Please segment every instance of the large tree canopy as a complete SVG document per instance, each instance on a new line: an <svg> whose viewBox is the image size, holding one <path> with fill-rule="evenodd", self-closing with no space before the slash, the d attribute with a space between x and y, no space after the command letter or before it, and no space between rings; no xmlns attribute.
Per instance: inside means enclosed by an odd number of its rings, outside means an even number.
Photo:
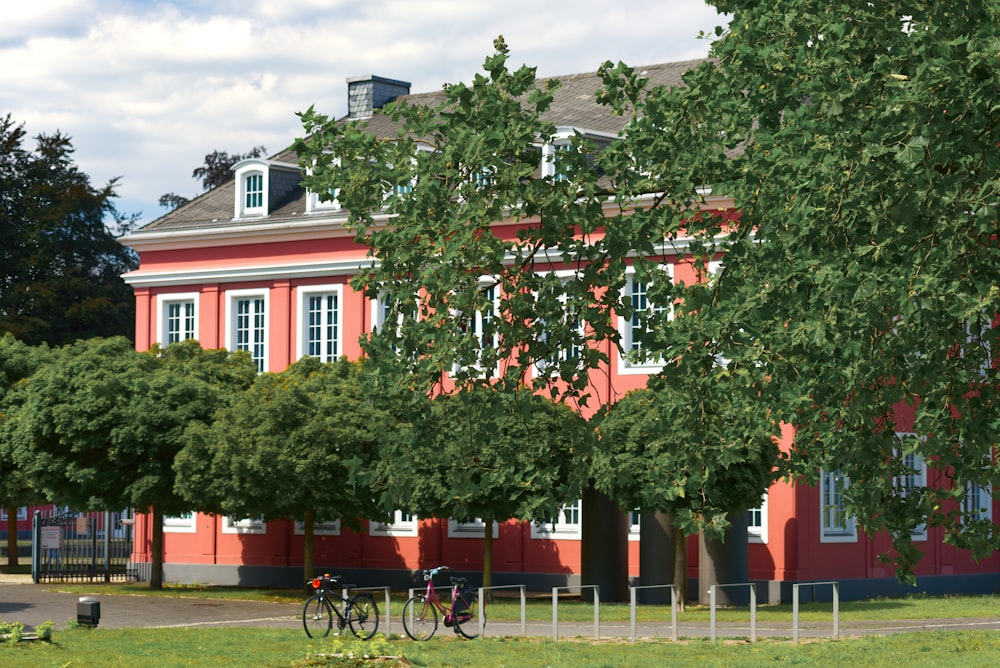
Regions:
<svg viewBox="0 0 1000 668"><path fill-rule="evenodd" d="M733 20L712 45L713 59L685 76L686 89L652 91L641 101L642 84L629 68L607 66L610 96L639 110L628 136L629 150L654 167L640 175L665 193L675 184L697 179L734 198L741 215L737 222L702 217L684 221L686 232L704 241L724 240L728 251L715 300L707 306L730 361L752 355L761 403L798 431L785 473L815 483L821 470L838 470L851 481L844 499L865 530L889 530L900 577L909 578L919 554L909 536L920 523L944 527L946 539L984 557L1000 545L1000 532L973 507L960 503L968 489L1000 490L1000 471L992 454L997 445L997 335L1000 211L1000 78L1000 11L995 2L949 3L910 1L832 5L812 0L789 0L769 3L715 2ZM913 470L914 454L938 472L925 489L900 483ZM661 216L664 235L681 230L677 216ZM916 437L899 440L895 431L912 432Z"/></svg>
<svg viewBox="0 0 1000 668"><path fill-rule="evenodd" d="M54 350L50 362L40 367L16 390L22 395L15 411L3 426L3 440L9 444L11 456L32 487L54 502L82 510L153 509L153 567L150 586L158 589L162 583L162 517L191 511L196 507L175 493L174 459L183 445L182 433L191 423L207 420L218 406L255 378L256 370L246 354L202 350L194 340L140 353L123 336L111 339L89 339Z"/></svg>
<svg viewBox="0 0 1000 668"><path fill-rule="evenodd" d="M120 215L114 206L115 180L100 188L93 188L88 177L73 164L71 139L60 133L38 135L34 151L25 147L26 132L8 116L0 118L0 333L9 332L28 344L62 345L81 338L118 335L134 337L134 296L120 275L136 266L134 253L117 242L108 225L124 230L133 222Z"/></svg>

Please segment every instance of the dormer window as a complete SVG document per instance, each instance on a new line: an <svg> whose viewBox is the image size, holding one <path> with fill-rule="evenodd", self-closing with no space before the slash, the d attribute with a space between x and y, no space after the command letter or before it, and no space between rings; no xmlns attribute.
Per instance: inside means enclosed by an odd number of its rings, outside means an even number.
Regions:
<svg viewBox="0 0 1000 668"><path fill-rule="evenodd" d="M257 172L253 172L244 177L244 204L243 213L264 213L264 178L263 173Z"/></svg>
<svg viewBox="0 0 1000 668"><path fill-rule="evenodd" d="M301 179L301 173L297 165L256 158L252 158L237 163L234 167L236 187L234 218L268 216L292 200L300 191L298 185Z"/></svg>
<svg viewBox="0 0 1000 668"><path fill-rule="evenodd" d="M569 151L575 150L574 146L581 146L581 152L586 153L588 167L593 169L596 155L608 147L617 137L610 134L570 127L558 127L547 143L542 145L542 155L541 174L551 178L556 181L568 181L569 177L568 161L560 159L560 154Z"/></svg>

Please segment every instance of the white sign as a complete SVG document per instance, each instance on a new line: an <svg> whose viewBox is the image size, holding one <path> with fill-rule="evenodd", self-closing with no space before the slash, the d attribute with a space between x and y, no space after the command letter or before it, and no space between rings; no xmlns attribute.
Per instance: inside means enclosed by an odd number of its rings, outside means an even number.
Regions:
<svg viewBox="0 0 1000 668"><path fill-rule="evenodd" d="M54 526L52 527L41 527L41 549L57 549L61 547L61 527Z"/></svg>

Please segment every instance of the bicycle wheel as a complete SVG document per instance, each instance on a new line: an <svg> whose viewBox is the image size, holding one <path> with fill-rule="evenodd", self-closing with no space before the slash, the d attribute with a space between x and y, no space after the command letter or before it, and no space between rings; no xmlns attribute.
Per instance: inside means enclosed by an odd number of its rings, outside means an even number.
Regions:
<svg viewBox="0 0 1000 668"><path fill-rule="evenodd" d="M480 621L478 591L466 591L460 593L455 602L453 609L454 627L456 631L466 638L473 639L480 635ZM482 618L485 623L485 611Z"/></svg>
<svg viewBox="0 0 1000 668"><path fill-rule="evenodd" d="M374 636L377 631L379 623L379 612L373 597L368 594L359 594L350 599L346 612L347 621L354 635L363 640L367 640Z"/></svg>
<svg viewBox="0 0 1000 668"><path fill-rule="evenodd" d="M329 603L323 598L318 595L313 595L307 601L303 610L303 623L306 634L311 638L326 637L330 632L332 627L333 617L333 611Z"/></svg>
<svg viewBox="0 0 1000 668"><path fill-rule="evenodd" d="M402 616L403 627L407 635L412 639L418 641L424 641L430 639L437 630L437 613L433 605L427 601L424 594L414 596L407 600L403 607Z"/></svg>

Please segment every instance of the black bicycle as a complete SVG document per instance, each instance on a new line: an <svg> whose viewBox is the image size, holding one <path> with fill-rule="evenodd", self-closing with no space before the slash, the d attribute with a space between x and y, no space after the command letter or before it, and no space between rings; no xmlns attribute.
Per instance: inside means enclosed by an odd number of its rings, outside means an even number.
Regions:
<svg viewBox="0 0 1000 668"><path fill-rule="evenodd" d="M337 616L337 629L341 631L348 626L358 639L367 640L374 636L377 631L379 623L379 612L373 597L365 593L349 596L345 588L341 597L337 597L331 586L341 581L340 576L323 575L305 582L315 593L307 600L303 612L303 623L306 634L311 638L324 637L332 631L334 616ZM342 604L342 610L336 606L338 599Z"/></svg>

